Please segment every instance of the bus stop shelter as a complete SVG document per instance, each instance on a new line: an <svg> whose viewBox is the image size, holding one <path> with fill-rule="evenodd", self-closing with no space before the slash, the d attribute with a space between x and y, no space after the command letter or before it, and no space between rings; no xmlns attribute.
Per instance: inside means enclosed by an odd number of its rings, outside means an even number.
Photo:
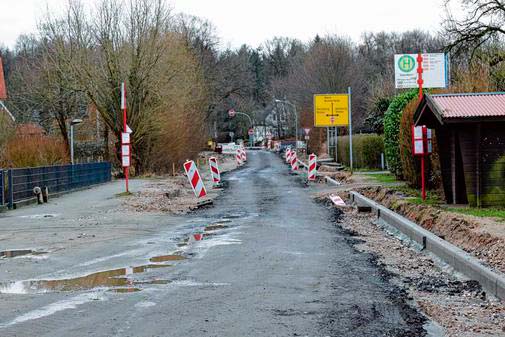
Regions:
<svg viewBox="0 0 505 337"><path fill-rule="evenodd" d="M447 203L454 204L468 204L479 207L505 207L505 92L493 92L487 93L424 95L418 106L414 115L414 125L425 125L435 130L435 135L440 158L443 186Z"/></svg>

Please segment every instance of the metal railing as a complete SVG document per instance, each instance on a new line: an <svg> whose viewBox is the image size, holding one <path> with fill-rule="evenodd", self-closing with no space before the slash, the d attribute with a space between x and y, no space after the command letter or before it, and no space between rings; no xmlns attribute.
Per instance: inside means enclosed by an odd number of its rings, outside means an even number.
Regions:
<svg viewBox="0 0 505 337"><path fill-rule="evenodd" d="M5 185L4 170L0 169L0 206L4 205L5 199Z"/></svg>
<svg viewBox="0 0 505 337"><path fill-rule="evenodd" d="M7 174L7 186L5 186L4 174L0 174L0 190L5 194L0 193L0 205L7 203L9 208L13 208L14 204L19 201L32 199L35 197L33 187L48 188L50 194L53 194L76 189L111 181L111 164L107 162L100 162L98 163L90 163L70 165L53 166L26 168L19 168L6 170Z"/></svg>

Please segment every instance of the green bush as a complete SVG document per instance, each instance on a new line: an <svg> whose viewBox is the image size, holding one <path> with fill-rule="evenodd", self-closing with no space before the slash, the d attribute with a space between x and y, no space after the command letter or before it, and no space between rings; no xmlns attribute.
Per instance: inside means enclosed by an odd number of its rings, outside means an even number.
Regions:
<svg viewBox="0 0 505 337"><path fill-rule="evenodd" d="M384 117L384 145L386 158L389 169L397 178L402 178L402 167L400 155L399 137L400 129L400 122L403 110L410 101L416 97L418 93L417 88L400 94L394 97Z"/></svg>
<svg viewBox="0 0 505 337"><path fill-rule="evenodd" d="M381 164L381 155L384 151L384 140L383 136L375 134L357 134L353 136L353 168L367 168L371 169L380 168ZM338 139L338 161L349 167L349 136L340 136Z"/></svg>

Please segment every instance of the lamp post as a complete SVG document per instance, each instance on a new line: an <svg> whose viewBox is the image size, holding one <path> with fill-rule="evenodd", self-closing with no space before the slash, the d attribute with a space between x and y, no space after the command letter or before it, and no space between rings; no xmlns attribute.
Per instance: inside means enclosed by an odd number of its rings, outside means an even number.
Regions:
<svg viewBox="0 0 505 337"><path fill-rule="evenodd" d="M298 113L295 105L286 99L282 100L275 99L273 100L277 103L280 103L288 105L292 107L295 115L295 137L296 143L295 148L297 151L298 145Z"/></svg>
<svg viewBox="0 0 505 337"><path fill-rule="evenodd" d="M233 118L234 117L239 114L242 115L246 116L248 118L252 129L254 130L254 125L251 117L246 113L235 111L234 109L230 109L228 112L228 115ZM251 147L254 146L254 133L250 138Z"/></svg>
<svg viewBox="0 0 505 337"><path fill-rule="evenodd" d="M71 164L74 165L74 125L76 125L82 123L82 119L73 119L70 124L70 150L71 160Z"/></svg>

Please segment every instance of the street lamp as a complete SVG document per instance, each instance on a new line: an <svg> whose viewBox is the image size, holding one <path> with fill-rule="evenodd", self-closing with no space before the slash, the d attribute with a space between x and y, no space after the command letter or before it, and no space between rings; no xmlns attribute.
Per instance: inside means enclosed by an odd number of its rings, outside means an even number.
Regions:
<svg viewBox="0 0 505 337"><path fill-rule="evenodd" d="M82 119L73 119L70 124L70 150L71 160L71 164L74 165L74 126L83 122Z"/></svg>
<svg viewBox="0 0 505 337"><path fill-rule="evenodd" d="M235 111L234 109L230 109L228 112L229 117L233 118L234 117L239 114L242 115L246 116L248 118L251 125L251 127L253 130L254 132L254 125L251 117L246 113ZM251 136L250 137L251 147L254 146L254 134Z"/></svg>
<svg viewBox="0 0 505 337"><path fill-rule="evenodd" d="M295 105L287 100L287 99L282 100L276 99L273 100L277 103L280 103L288 105L292 107L295 115L295 137L296 143L295 148L297 151L298 145L298 113Z"/></svg>

